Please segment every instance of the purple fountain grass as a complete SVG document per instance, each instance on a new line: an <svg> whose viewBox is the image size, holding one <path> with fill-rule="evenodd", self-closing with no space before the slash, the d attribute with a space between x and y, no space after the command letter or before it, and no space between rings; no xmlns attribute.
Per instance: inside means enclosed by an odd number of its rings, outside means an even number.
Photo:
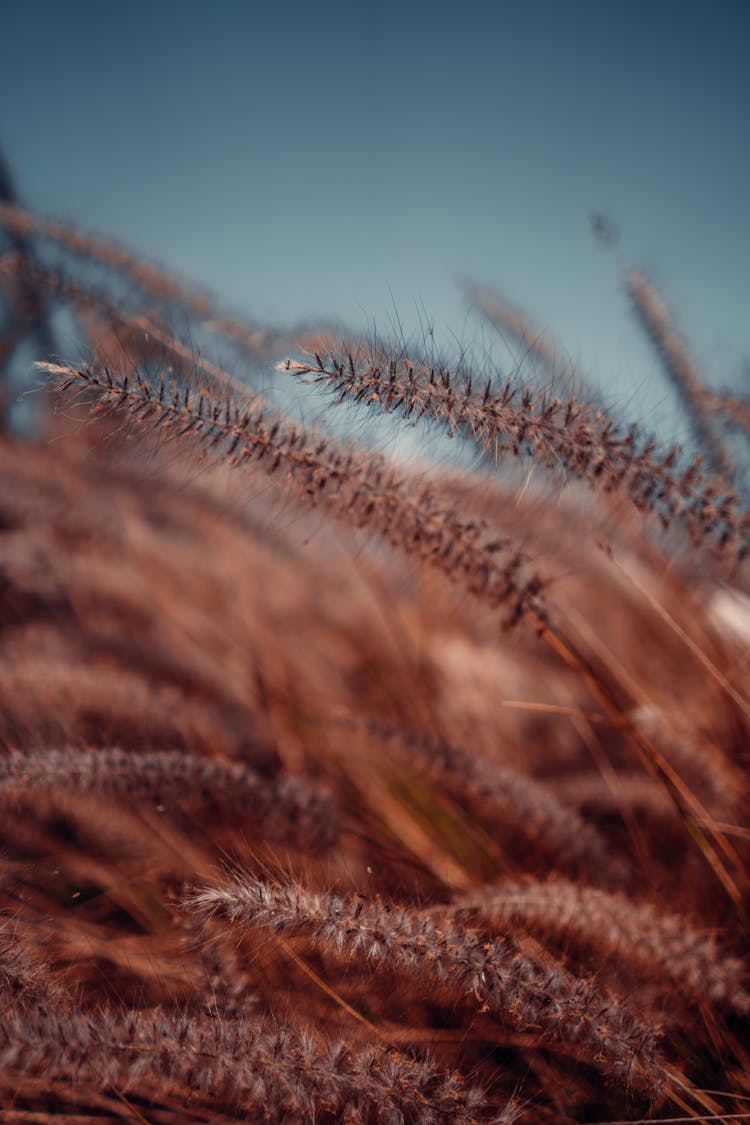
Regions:
<svg viewBox="0 0 750 1125"><path fill-rule="evenodd" d="M122 1014L104 1012L87 1015L53 1011L8 1014L0 1028L0 1066L17 1075L38 1075L70 1083L84 1102L87 1093L115 1088L171 1104L188 1094L205 1107L213 1107L246 1121L248 1112L261 1115L254 1120L299 1122L335 1118L349 1122L407 1122L413 1125L514 1121L515 1107L511 1103L501 1112L486 1102L480 1089L465 1084L460 1075L441 1074L428 1064L383 1046L356 1047L341 1041L322 1045L307 1033L240 1020L230 1021L142 1012Z"/></svg>
<svg viewBox="0 0 750 1125"><path fill-rule="evenodd" d="M713 437L747 424L745 400L708 389L649 290L640 321L678 384L698 449L694 462L596 405L597 395L557 396L575 377L523 320L496 311L550 387L472 374L470 362L438 367L403 346L335 344L324 330L295 341L275 327L237 321L195 287L110 242L4 205L0 218L0 379L32 345L43 373L36 432L26 441L0 434L0 1103L21 1121L135 1117L160 1125L258 1120L343 1125L516 1121L547 1125L596 1120L719 1119L736 1111L748 1066L747 910L750 899L750 800L746 783L750 699L742 562L750 542L742 441L733 439L734 487ZM445 441L411 461L299 422L313 398L294 404L285 379L286 413L244 384L287 354L289 373L389 415L457 436L473 467L447 472ZM714 609L731 569L734 628ZM42 307L55 344L35 330Z"/></svg>
<svg viewBox="0 0 750 1125"><path fill-rule="evenodd" d="M90 752L55 750L0 759L0 802L34 799L38 795L87 794L160 804L214 805L222 814L245 822L254 833L261 833L273 841L288 842L313 852L334 846L341 828L330 795L306 780L293 777L263 778L242 763L208 760L180 752L126 752L116 748L102 748Z"/></svg>
<svg viewBox="0 0 750 1125"><path fill-rule="evenodd" d="M428 912L360 897L315 894L299 886L268 883L242 874L228 884L203 889L188 900L189 906L210 916L220 912L233 925L266 926L288 935L301 934L325 955L351 962L368 961L398 974L401 987L430 988L436 1001L440 999L447 1005L462 1003L491 1014L519 1030L533 1030L540 1043L582 1056L605 1073L656 1097L667 1079L656 1049L656 1030L640 1020L621 1003L598 991L592 984L567 973L560 965L539 962L509 941L486 942L478 931L462 926L436 924Z"/></svg>
<svg viewBox="0 0 750 1125"><path fill-rule="evenodd" d="M711 405L712 397L689 354L685 343L673 328L669 312L653 286L639 273L633 271L627 275L626 286L634 307L659 355L666 371L682 398L693 426L697 443L706 450L709 462L713 470L728 480L732 479L733 467L729 451L716 428L712 416Z"/></svg>
<svg viewBox="0 0 750 1125"><path fill-rule="evenodd" d="M233 463L258 464L269 474L276 473L295 484L310 504L324 504L358 527L380 532L389 542L452 577L460 577L469 591L493 608L507 607L507 624L514 624L528 615L539 629L546 620L541 597L542 581L537 575L523 576L524 556L506 539L489 539L481 522L464 522L454 510L442 506L433 489L399 475L384 457L374 454L364 455L353 446L344 447L322 435L308 435L302 427L286 421L270 408L214 400L199 389L191 393L190 386L168 388L162 380L153 391L148 383L84 367L79 369L44 363L39 367L58 378L61 392L74 388L92 393L91 408L97 412L126 409L135 421L159 428L165 436L191 441Z"/></svg>
<svg viewBox="0 0 750 1125"><path fill-rule="evenodd" d="M589 950L615 967L622 963L636 969L644 982L655 983L661 987L679 988L689 999L731 1008L744 1015L750 1014L750 995L746 987L746 973L742 960L721 952L713 938L699 933L686 918L657 911L652 905L635 903L628 897L556 878L545 882L538 881L504 882L462 895L450 910L450 917L499 927L503 933L529 932L552 940L567 951Z"/></svg>

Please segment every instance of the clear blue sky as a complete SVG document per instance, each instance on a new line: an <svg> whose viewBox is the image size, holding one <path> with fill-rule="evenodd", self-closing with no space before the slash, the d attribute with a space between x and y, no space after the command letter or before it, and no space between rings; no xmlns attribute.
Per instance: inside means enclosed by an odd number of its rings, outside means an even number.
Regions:
<svg viewBox="0 0 750 1125"><path fill-rule="evenodd" d="M417 307L424 307L440 340L477 335L455 278L460 272L494 287L553 332L592 378L631 416L668 409L656 364L633 322L621 290L621 263L651 269L712 383L750 382L750 4L747 0L584 2L579 0L437 3L280 3L111 0L0 0L0 141L25 204L114 237L206 285L238 311L283 322L331 316L355 328L374 321L387 330L394 303L408 331L419 326ZM603 210L623 231L616 253L608 253L592 239L587 217L590 208Z"/></svg>

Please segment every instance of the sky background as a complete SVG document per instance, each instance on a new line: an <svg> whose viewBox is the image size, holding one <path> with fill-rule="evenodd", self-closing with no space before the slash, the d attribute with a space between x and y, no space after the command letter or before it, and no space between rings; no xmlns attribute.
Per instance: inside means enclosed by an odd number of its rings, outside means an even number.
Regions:
<svg viewBox="0 0 750 1125"><path fill-rule="evenodd" d="M387 336L397 314L407 336L429 322L440 344L479 341L493 335L469 309L456 279L463 274L498 291L554 337L621 413L664 426L674 409L651 351L638 331L622 289L623 266L645 268L659 286L711 384L744 387L750 380L750 5L749 0L588 2L407 3L282 3L109 0L0 0L0 141L23 204L115 239L206 286L238 313L282 323L331 318L355 331L374 324ZM617 249L608 252L591 236L589 210L601 210L622 231ZM500 342L494 354L509 369L518 355Z"/></svg>

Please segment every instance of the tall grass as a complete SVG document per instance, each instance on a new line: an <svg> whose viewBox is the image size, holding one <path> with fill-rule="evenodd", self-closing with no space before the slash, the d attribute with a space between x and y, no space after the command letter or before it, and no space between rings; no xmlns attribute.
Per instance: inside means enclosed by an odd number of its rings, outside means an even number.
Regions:
<svg viewBox="0 0 750 1125"><path fill-rule="evenodd" d="M625 280L642 324L681 395L694 442L682 451L570 391L584 384L522 318L474 286L474 307L519 339L554 382L543 388L486 368L455 370L415 347L333 338L324 324L299 330L243 322L167 272L108 242L7 204L0 206L0 363L5 374L31 349L38 383L35 435L0 438L0 1120L46 1122L512 1122L750 1119L748 920L750 676L747 659L746 402L707 385L654 288L638 273ZM411 424L435 440L410 460L383 437ZM364 403L381 416L377 450L358 427ZM76 341L61 337L62 309ZM293 403L304 392L304 424Z"/></svg>

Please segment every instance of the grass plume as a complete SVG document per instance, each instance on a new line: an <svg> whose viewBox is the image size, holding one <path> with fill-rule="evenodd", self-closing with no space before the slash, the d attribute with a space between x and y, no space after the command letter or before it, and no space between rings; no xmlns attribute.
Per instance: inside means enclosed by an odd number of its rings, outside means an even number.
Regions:
<svg viewBox="0 0 750 1125"><path fill-rule="evenodd" d="M566 385L581 384L523 319L473 298L528 350L536 381L483 364L433 364L416 348L283 330L230 315L200 289L107 240L23 211L7 191L0 207L0 370L9 389L18 357L32 346L39 413L29 435L0 434L0 1101L19 1120L132 1120L162 1125L214 1125L251 1120L379 1125L729 1119L750 1093L750 1005L747 976L750 837L747 492L741 437L743 398L705 386L652 289L634 288L638 319L679 386L693 443L678 451ZM431 440L406 456L401 420ZM382 416L369 446L361 437L365 404ZM78 341L72 346L56 329L66 317ZM326 411L332 395L352 410Z"/></svg>

